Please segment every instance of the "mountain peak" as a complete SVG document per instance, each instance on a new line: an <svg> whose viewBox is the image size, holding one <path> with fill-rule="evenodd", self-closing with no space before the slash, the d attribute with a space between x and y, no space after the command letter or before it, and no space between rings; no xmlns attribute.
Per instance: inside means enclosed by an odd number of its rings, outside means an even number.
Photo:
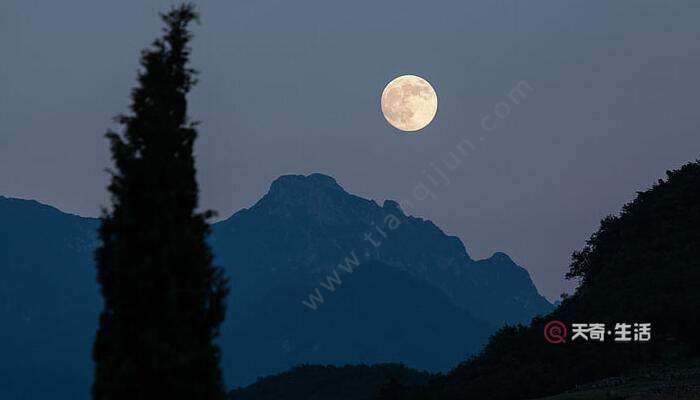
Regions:
<svg viewBox="0 0 700 400"><path fill-rule="evenodd" d="M320 173L313 173L309 175L282 175L273 181L268 194L274 195L279 194L298 194L307 193L313 191L344 191L334 178Z"/></svg>
<svg viewBox="0 0 700 400"><path fill-rule="evenodd" d="M506 254L502 252L496 252L488 259L498 262L511 264L515 264L511 258Z"/></svg>
<svg viewBox="0 0 700 400"><path fill-rule="evenodd" d="M365 213L368 201L352 195L348 193L330 176L318 173L307 175L283 175L273 181L268 192L252 209L256 212L308 219L318 222L336 224L353 220L355 213Z"/></svg>
<svg viewBox="0 0 700 400"><path fill-rule="evenodd" d="M400 216L405 216L405 214L399 203L393 200L389 199L385 200L382 206L385 210L390 211L388 212L396 213Z"/></svg>

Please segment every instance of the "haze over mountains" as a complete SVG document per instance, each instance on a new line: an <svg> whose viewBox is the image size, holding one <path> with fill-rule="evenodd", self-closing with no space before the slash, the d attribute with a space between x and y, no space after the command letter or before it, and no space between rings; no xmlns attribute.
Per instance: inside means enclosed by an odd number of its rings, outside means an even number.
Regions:
<svg viewBox="0 0 700 400"><path fill-rule="evenodd" d="M347 193L333 178L318 173L307 176L283 176L274 181L268 193L255 204L214 225L210 240L218 263L223 266L231 280L229 307L220 338L226 382L230 387L248 384L259 376L280 372L302 363L326 363L330 364L403 362L412 367L434 371L448 369L480 349L491 332L504 323L528 322L531 317L549 312L553 307L535 289L527 273L502 252L480 261L472 260L459 238L447 236L430 221L405 215L396 203L388 200L382 205ZM91 350L100 302L92 259L99 220L69 215L37 202L0 197L0 264L4 272L0 285L0 316L7 325L0 333L0 372L0 398L87 398L92 375Z"/></svg>

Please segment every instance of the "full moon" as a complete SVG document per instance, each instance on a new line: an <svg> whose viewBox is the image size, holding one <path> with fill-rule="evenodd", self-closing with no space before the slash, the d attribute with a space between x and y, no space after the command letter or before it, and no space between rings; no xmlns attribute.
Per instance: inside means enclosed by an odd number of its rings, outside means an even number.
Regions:
<svg viewBox="0 0 700 400"><path fill-rule="evenodd" d="M412 75L404 75L396 78L387 84L381 96L381 107L383 115L390 124L399 130L411 132L420 130L427 126L435 117L437 110L437 96L435 91L431 85L424 79L420 77Z"/></svg>

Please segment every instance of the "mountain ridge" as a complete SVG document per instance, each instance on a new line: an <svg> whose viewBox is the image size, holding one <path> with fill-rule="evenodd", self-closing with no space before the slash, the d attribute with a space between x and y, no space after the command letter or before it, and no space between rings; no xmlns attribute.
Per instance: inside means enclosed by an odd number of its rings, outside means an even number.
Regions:
<svg viewBox="0 0 700 400"><path fill-rule="evenodd" d="M283 235L275 235L274 242L285 244L264 250L287 255L288 260L275 260L276 265L287 262L296 272L303 268L317 279L326 274L334 274L334 267L346 257L352 255L358 256L362 261L379 260L427 280L442 290L460 306L469 309L467 304L478 302L479 306L469 310L479 318L498 324L523 322L527 323L532 316L551 311L552 305L538 292L526 270L515 263L505 253L497 252L487 259L473 260L459 237L447 235L430 220L404 214L396 200L387 200L380 206L377 202L347 193L331 176L315 173L308 175L283 175L273 182L268 193L252 206L236 213L214 225L215 236L234 236L226 241L232 243L247 239L239 237L241 230L261 241L276 232L260 231L260 226L278 226L281 232L294 231L301 236L293 239ZM515 300L503 293L487 290L485 282L516 276L525 287ZM489 304L498 304L498 309L505 312L506 318L501 318L502 312L494 316L489 315ZM315 254L315 258L295 257L303 246L313 246L302 251L302 255ZM300 238L312 234L318 239L312 243ZM239 248L236 253L242 254L250 249ZM226 250L221 255L226 265ZM339 240L324 240L328 236ZM515 308L521 311L504 311Z"/></svg>
<svg viewBox="0 0 700 400"><path fill-rule="evenodd" d="M348 361L375 363L408 361L411 367L445 370L477 351L490 332L504 322L526 320L548 308L548 303L537 304L539 294L524 269L498 253L486 260L472 260L460 239L446 235L431 221L404 214L396 202L389 199L382 204L348 193L332 178L322 174L282 176L272 183L269 192L250 207L239 211L224 220L213 224L210 239L216 262L224 267L232 285L228 313L219 339L224 352L224 374L230 387L252 383L257 376L273 374L310 361L341 365ZM0 384L12 393L4 397L46 398L62 392L66 398L86 398L91 378L90 352L101 302L96 284L92 250L97 246L96 231L100 219L72 215L35 201L0 197L0 262L8 278L0 282L0 316L12 327L0 333L0 350L9 360L25 358L24 366L0 362L0 375L11 381ZM360 257L359 264L380 266L344 276L343 283L327 294L326 302L316 313L303 306L302 299L353 250ZM419 300L432 306L415 316L392 302L394 309L376 309L383 298ZM436 333L404 336L405 347L377 346L385 335L396 335L396 326L405 326L397 331L421 332L423 322L434 327ZM362 325L369 316L377 328L351 336L335 331L333 327ZM38 365L43 365L42 374L52 377L38 385L33 383ZM285 325L268 324L266 317L285 321L286 314L299 317ZM368 232L383 243L376 247L362 236ZM410 287L420 288L424 299L412 299ZM397 229L389 230L387 220L400 223ZM354 349L362 349L362 358L353 358ZM446 338L440 342L420 337L431 336ZM337 318L339 309L353 318ZM328 333L318 337L314 330ZM363 294L372 287L372 296Z"/></svg>

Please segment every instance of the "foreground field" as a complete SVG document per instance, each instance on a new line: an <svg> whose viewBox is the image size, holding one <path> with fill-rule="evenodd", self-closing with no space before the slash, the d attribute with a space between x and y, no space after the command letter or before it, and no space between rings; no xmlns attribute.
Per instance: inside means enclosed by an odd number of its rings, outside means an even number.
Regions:
<svg viewBox="0 0 700 400"><path fill-rule="evenodd" d="M700 360L695 360L687 363L671 365L654 365L639 369L619 377L614 377L580 386L577 390L538 400L673 400L693 400L700 399Z"/></svg>

